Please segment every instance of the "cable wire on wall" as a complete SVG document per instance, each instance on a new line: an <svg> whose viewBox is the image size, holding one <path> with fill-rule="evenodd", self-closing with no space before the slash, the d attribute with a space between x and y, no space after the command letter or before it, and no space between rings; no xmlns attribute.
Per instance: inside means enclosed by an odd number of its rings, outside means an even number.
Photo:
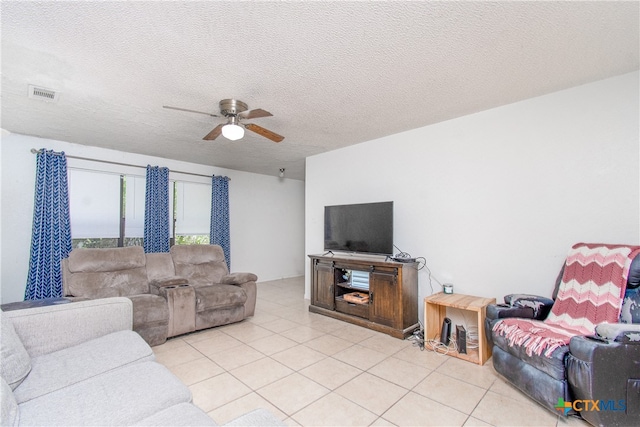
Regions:
<svg viewBox="0 0 640 427"><path fill-rule="evenodd" d="M426 268L428 274L428 278L430 289L432 295L434 292L433 285L432 281L435 281L442 289L443 286L432 274L431 270L428 268L425 257L416 257L415 260L419 266L413 267L418 271ZM411 255L407 252L402 251L399 247L394 244L393 246L401 252L395 255L395 259L413 259Z"/></svg>

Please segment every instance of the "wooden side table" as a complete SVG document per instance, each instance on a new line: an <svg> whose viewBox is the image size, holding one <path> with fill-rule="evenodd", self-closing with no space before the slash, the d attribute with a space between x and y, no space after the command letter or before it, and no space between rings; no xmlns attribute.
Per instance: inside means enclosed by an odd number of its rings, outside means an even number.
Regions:
<svg viewBox="0 0 640 427"><path fill-rule="evenodd" d="M425 339L432 338L440 335L442 323L446 315L447 306L461 310L471 311L476 313L478 325L478 349L467 348L467 354L462 354L455 351L447 353L450 355L482 366L491 356L492 352L486 341L484 326L487 306L496 303L495 298L486 298L461 294L445 294L441 292L424 298L425 332Z"/></svg>

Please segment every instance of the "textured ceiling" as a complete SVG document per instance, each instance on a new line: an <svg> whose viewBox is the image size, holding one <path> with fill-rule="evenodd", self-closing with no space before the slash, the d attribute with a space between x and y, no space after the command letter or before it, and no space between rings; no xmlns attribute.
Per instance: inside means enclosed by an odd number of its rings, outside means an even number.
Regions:
<svg viewBox="0 0 640 427"><path fill-rule="evenodd" d="M2 128L12 132L271 175L285 166L289 178L304 179L304 159L308 156L639 69L639 2L629 2L209 2L1 2L2 26ZM275 116L250 121L286 136L279 145L248 131L241 141L201 141L222 119L161 108L163 104L217 113L219 99L238 98L253 108L264 108ZM61 92L57 104L27 98L29 83Z"/></svg>

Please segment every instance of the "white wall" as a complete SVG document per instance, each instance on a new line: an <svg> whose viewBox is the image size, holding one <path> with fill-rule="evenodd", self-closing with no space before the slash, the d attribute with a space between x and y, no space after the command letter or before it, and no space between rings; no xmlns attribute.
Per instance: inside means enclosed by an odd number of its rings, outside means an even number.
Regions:
<svg viewBox="0 0 640 427"><path fill-rule="evenodd" d="M304 182L213 167L63 142L7 133L3 132L1 144L1 220L0 229L1 243L0 262L2 303L23 300L28 268L33 208L36 156L29 151L33 148L43 148L64 151L67 155L144 166L148 164L168 167L172 170L207 175L225 175L231 178L229 187L230 201L231 271L253 271L263 281L303 275L304 269ZM103 163L69 159L68 166L100 170L121 172L144 176L145 169L117 166ZM171 172L170 179L210 183L210 178L201 177Z"/></svg>
<svg viewBox="0 0 640 427"><path fill-rule="evenodd" d="M322 253L323 247L323 206L328 205L394 200L394 239L397 246L415 257L424 256L434 276L442 283L453 282L454 292L500 298L506 293L525 292L549 296L568 249L577 241L640 244L639 124L638 72L628 74L375 140L308 158L306 165L306 254ZM425 268L419 273L420 299L432 293ZM309 296L309 262L306 267L306 295ZM433 292L441 291L440 286L433 282Z"/></svg>

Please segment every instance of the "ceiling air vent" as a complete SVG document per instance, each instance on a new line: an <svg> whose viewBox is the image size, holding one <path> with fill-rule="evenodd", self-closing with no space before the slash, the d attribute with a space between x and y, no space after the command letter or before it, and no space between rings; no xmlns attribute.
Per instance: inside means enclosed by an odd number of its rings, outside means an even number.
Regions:
<svg viewBox="0 0 640 427"><path fill-rule="evenodd" d="M29 98L42 100L48 102L57 102L59 97L59 93L53 90L35 86L33 85L29 85Z"/></svg>

